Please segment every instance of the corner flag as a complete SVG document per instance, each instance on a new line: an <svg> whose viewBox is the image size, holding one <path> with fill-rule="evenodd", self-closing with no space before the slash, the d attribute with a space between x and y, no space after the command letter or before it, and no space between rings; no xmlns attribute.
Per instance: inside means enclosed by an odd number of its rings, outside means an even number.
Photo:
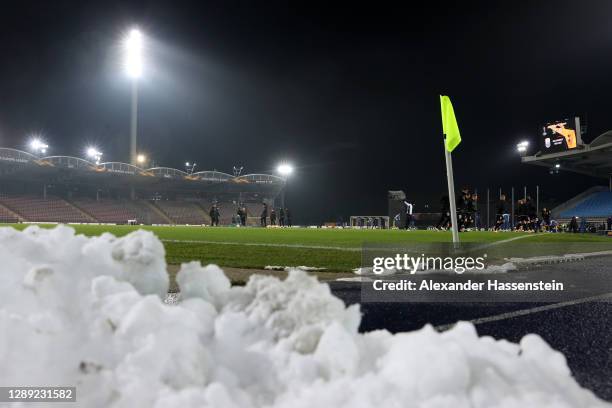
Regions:
<svg viewBox="0 0 612 408"><path fill-rule="evenodd" d="M448 96L440 95L440 99L442 119L443 131L445 137L444 141L445 145L445 157L450 207L452 239L456 250L459 244L458 225L455 195L451 152L460 144L461 138L458 126L456 120L452 104Z"/></svg>
<svg viewBox="0 0 612 408"><path fill-rule="evenodd" d="M443 132L446 136L445 140L446 150L451 153L461 142L461 138L453 107L449 97L444 95L440 95L441 113L442 118Z"/></svg>

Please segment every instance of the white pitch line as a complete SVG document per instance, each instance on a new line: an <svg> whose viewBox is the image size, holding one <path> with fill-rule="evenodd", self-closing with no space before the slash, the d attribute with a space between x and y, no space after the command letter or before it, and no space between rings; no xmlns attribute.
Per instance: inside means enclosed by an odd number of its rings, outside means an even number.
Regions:
<svg viewBox="0 0 612 408"><path fill-rule="evenodd" d="M467 321L475 325L494 322L532 314L561 308L596 301L612 299L612 292L609 293L568 301L542 306L514 311L491 316L469 320ZM457 323L450 323L452 324L441 325L434 327L440 331L444 331L453 327Z"/></svg>
<svg viewBox="0 0 612 408"><path fill-rule="evenodd" d="M238 245L253 246L272 247L293 248L316 249L326 250L324 249L352 252L358 252L362 251L362 247L343 247L335 246L313 245L293 244L271 243L240 242L232 241L193 240L161 239L162 242L185 243L210 244L229 245ZM530 235L523 235L515 237L495 242L490 244L486 244L483 248L508 242L528 237Z"/></svg>
<svg viewBox="0 0 612 408"><path fill-rule="evenodd" d="M478 247L478 249L482 249L507 243L510 242L522 239L533 236L534 235L519 235L521 236L517 236L503 240L491 242L492 243L483 244L482 246Z"/></svg>
<svg viewBox="0 0 612 408"><path fill-rule="evenodd" d="M239 242L218 241L202 240L182 240L162 239L161 242L186 243L211 244L228 245L260 246L265 247L272 247L295 248L329 250L347 251L350 252L358 252L362 250L362 248L315 245L290 244L270 243Z"/></svg>

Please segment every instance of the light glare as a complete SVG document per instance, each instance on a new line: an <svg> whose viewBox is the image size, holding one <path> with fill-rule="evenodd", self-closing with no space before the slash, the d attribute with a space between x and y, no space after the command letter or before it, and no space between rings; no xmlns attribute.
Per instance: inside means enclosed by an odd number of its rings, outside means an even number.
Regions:
<svg viewBox="0 0 612 408"><path fill-rule="evenodd" d="M283 164L278 165L277 170L278 173L284 176L288 176L289 175L293 172L293 167L289 164L285 163L281 163Z"/></svg>
<svg viewBox="0 0 612 408"><path fill-rule="evenodd" d="M143 41L141 32L136 29L132 29L125 40L125 67L127 75L131 78L136 79L140 78L142 76L143 66L142 55Z"/></svg>
<svg viewBox="0 0 612 408"><path fill-rule="evenodd" d="M97 148L93 147L86 148L86 152L87 156L94 160L96 164L100 164L100 161L103 154Z"/></svg>
<svg viewBox="0 0 612 408"><path fill-rule="evenodd" d="M37 153L40 153L45 154L48 148L48 145L41 140L40 138L36 137L30 141L29 145L31 150Z"/></svg>

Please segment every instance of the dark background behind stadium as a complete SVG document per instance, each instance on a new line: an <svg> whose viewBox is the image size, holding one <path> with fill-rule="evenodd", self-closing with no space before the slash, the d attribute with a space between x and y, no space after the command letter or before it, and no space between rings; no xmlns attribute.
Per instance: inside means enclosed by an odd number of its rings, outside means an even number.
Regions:
<svg viewBox="0 0 612 408"><path fill-rule="evenodd" d="M353 214L386 214L386 190L403 188L421 211L426 202L435 210L446 187L440 131L439 92L452 96L464 140L454 155L457 188L466 183L479 189L540 184L547 197L569 198L592 184L594 180L572 174L549 175L546 170L521 165L514 148L521 139L536 141L541 123L575 114L583 115L589 127L586 142L612 127L610 104L612 61L612 3L605 1L541 1L518 4L485 2L456 5L413 5L400 9L390 3L310 4L258 2L143 2L107 1L94 6L70 2L4 2L0 22L0 146L23 148L28 134L40 131L51 146L51 154L82 155L86 144L98 144L108 160L128 160L129 85L120 68L120 37L135 23L149 36L148 60L140 90L140 145L158 164L179 168L187 160L199 162L198 170L216 169L229 172L234 164L244 165L247 172L271 172L278 161L288 159L299 166L289 185L288 200L296 222L313 223Z"/></svg>

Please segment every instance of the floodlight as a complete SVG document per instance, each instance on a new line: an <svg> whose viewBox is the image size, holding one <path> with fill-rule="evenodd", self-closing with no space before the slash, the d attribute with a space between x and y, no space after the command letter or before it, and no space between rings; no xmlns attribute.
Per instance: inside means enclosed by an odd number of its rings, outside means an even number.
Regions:
<svg viewBox="0 0 612 408"><path fill-rule="evenodd" d="M520 153L524 153L526 152L529 145L529 142L527 141L522 141L516 145L517 151Z"/></svg>
<svg viewBox="0 0 612 408"><path fill-rule="evenodd" d="M137 157L137 162L140 164L142 164L146 162L146 156L142 154L139 154Z"/></svg>
<svg viewBox="0 0 612 408"><path fill-rule="evenodd" d="M101 156L102 158L103 153L98 150L98 149L94 147L90 147L86 149L86 153L88 157L94 160L96 164L100 164Z"/></svg>
<svg viewBox="0 0 612 408"><path fill-rule="evenodd" d="M48 148L48 145L41 140L40 138L36 137L32 139L31 140L29 144L31 150L36 153L40 153L45 154Z"/></svg>
<svg viewBox="0 0 612 408"><path fill-rule="evenodd" d="M142 52L143 44L143 40L141 32L136 29L132 29L127 36L125 40L125 67L127 75L135 80L142 76L143 66Z"/></svg>
<svg viewBox="0 0 612 408"><path fill-rule="evenodd" d="M293 171L293 166L287 163L282 163L278 165L277 170L278 173L284 176L289 176Z"/></svg>

